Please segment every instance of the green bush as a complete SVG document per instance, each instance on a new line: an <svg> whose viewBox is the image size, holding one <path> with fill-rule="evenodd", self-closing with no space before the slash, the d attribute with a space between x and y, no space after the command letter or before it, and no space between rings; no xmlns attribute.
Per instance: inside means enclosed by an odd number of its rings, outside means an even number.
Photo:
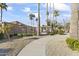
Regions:
<svg viewBox="0 0 79 59"><path fill-rule="evenodd" d="M36 31L35 33L34 31L34 35L37 35Z"/></svg>
<svg viewBox="0 0 79 59"><path fill-rule="evenodd" d="M66 41L67 45L68 43L68 48L69 46L72 50L76 50L79 51L79 40L72 38L67 38Z"/></svg>
<svg viewBox="0 0 79 59"><path fill-rule="evenodd" d="M17 35L18 37L29 36L36 35L36 33L18 33Z"/></svg>
<svg viewBox="0 0 79 59"><path fill-rule="evenodd" d="M28 33L27 32L26 36L32 36L34 34Z"/></svg>
<svg viewBox="0 0 79 59"><path fill-rule="evenodd" d="M64 30L61 30L61 28L58 32L58 34L63 35L64 34Z"/></svg>
<svg viewBox="0 0 79 59"><path fill-rule="evenodd" d="M2 33L0 33L0 40L3 39L4 39L4 34Z"/></svg>
<svg viewBox="0 0 79 59"><path fill-rule="evenodd" d="M18 33L17 36L19 37L23 37L23 34L22 33Z"/></svg>
<svg viewBox="0 0 79 59"><path fill-rule="evenodd" d="M52 32L48 32L49 35L53 35L58 34L58 30L53 30Z"/></svg>
<svg viewBox="0 0 79 59"><path fill-rule="evenodd" d="M54 34L58 34L58 30L54 30L54 32L53 30Z"/></svg>
<svg viewBox="0 0 79 59"><path fill-rule="evenodd" d="M11 35L10 33L10 38L13 37L12 33Z"/></svg>
<svg viewBox="0 0 79 59"><path fill-rule="evenodd" d="M19 34L16 33L12 36L17 36Z"/></svg>
<svg viewBox="0 0 79 59"><path fill-rule="evenodd" d="M26 36L26 33L22 33L21 35Z"/></svg>
<svg viewBox="0 0 79 59"><path fill-rule="evenodd" d="M47 33L50 35L54 35L56 33L52 32Z"/></svg>
<svg viewBox="0 0 79 59"><path fill-rule="evenodd" d="M74 49L79 51L79 41L77 39L74 43L74 47L76 47Z"/></svg>

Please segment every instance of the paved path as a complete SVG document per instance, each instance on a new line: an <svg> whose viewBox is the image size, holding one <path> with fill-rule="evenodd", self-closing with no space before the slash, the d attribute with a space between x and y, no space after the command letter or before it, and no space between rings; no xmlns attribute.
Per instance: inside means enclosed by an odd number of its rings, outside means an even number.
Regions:
<svg viewBox="0 0 79 59"><path fill-rule="evenodd" d="M45 50L46 52L46 47L47 43L51 40L59 40L57 39L61 40L63 40L58 38L64 37L62 38L64 39L68 36L66 35L61 35L63 36L59 35L55 35L53 36L47 36L40 39L38 39L25 46L22 50L18 55L19 56L45 56L46 54Z"/></svg>

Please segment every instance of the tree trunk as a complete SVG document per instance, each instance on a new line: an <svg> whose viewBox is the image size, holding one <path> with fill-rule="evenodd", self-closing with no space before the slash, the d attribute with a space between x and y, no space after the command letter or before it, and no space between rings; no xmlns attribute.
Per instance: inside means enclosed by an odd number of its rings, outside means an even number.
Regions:
<svg viewBox="0 0 79 59"><path fill-rule="evenodd" d="M5 34L6 34L9 40L10 40L9 34L7 32L5 33L4 26L5 26L3 22L2 21L2 16L3 12L1 7L1 21L0 19L1 23L1 29L2 31L0 32L4 33L4 38L5 36ZM6 30L7 30L7 29L6 28Z"/></svg>
<svg viewBox="0 0 79 59"><path fill-rule="evenodd" d="M7 39L8 37L9 41L11 40L9 35L7 31L6 30Z"/></svg>
<svg viewBox="0 0 79 59"><path fill-rule="evenodd" d="M2 12L3 14L2 9L1 7L1 21L0 19L1 24L1 28L2 30ZM3 31L1 31L1 32L2 32Z"/></svg>
<svg viewBox="0 0 79 59"><path fill-rule="evenodd" d="M53 17L53 21L54 19L54 2L53 5L53 16L52 14ZM53 26L52 31L54 31L54 23Z"/></svg>
<svg viewBox="0 0 79 59"><path fill-rule="evenodd" d="M40 34L40 3L38 3L38 25L37 36L41 35Z"/></svg>
<svg viewBox="0 0 79 59"><path fill-rule="evenodd" d="M33 21L33 37L34 35L34 19Z"/></svg>
<svg viewBox="0 0 79 59"><path fill-rule="evenodd" d="M78 6L79 4L75 3L73 3L71 7L72 11L72 15L71 13L72 17L71 15L70 26L70 37L72 37L78 39L79 39L79 11Z"/></svg>
<svg viewBox="0 0 79 59"><path fill-rule="evenodd" d="M33 35L32 31L33 33L33 28L32 25L33 27L32 21L31 19L31 34Z"/></svg>
<svg viewBox="0 0 79 59"><path fill-rule="evenodd" d="M49 32L48 29L48 4L47 2L46 9L46 15L47 27L46 26L47 30L47 34Z"/></svg>
<svg viewBox="0 0 79 59"><path fill-rule="evenodd" d="M2 7L1 10L1 24L2 22L2 15L3 11L2 13Z"/></svg>
<svg viewBox="0 0 79 59"><path fill-rule="evenodd" d="M51 31L49 32L52 32L52 23L51 20L52 22L51 13L52 13L51 10L51 2L50 4L50 27Z"/></svg>

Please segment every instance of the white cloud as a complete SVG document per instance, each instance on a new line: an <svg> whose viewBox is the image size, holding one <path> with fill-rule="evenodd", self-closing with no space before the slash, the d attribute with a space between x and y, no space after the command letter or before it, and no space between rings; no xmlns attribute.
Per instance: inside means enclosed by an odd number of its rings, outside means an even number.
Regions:
<svg viewBox="0 0 79 59"><path fill-rule="evenodd" d="M11 10L9 11L13 10L13 7L10 6L6 9L9 10Z"/></svg>
<svg viewBox="0 0 79 59"><path fill-rule="evenodd" d="M54 9L62 11L69 11L70 9L71 8L67 5L63 3L54 3ZM42 6L46 8L46 4L42 4L44 5ZM53 10L53 4L52 2L51 7ZM50 3L48 3L48 7L50 8Z"/></svg>
<svg viewBox="0 0 79 59"><path fill-rule="evenodd" d="M64 10L68 11L70 8L68 5L64 4L53 4L55 5L55 9L60 10L66 11Z"/></svg>
<svg viewBox="0 0 79 59"><path fill-rule="evenodd" d="M21 11L26 12L31 12L31 9L27 7L26 7Z"/></svg>
<svg viewBox="0 0 79 59"><path fill-rule="evenodd" d="M65 14L62 16L67 17L71 17L71 14Z"/></svg>

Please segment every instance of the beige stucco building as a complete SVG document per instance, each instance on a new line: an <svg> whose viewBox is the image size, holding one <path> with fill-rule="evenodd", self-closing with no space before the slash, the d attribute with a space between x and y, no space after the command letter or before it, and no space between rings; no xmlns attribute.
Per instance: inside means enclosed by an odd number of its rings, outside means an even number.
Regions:
<svg viewBox="0 0 79 59"><path fill-rule="evenodd" d="M12 34L23 33L27 33L28 34L33 32L32 28L33 30L33 27L32 26L26 25L22 23L17 21L12 21L14 22L3 22L6 24L12 25L11 29L9 29L11 30L7 32L11 35L11 34L14 35ZM36 32L36 27L34 27L34 32Z"/></svg>

